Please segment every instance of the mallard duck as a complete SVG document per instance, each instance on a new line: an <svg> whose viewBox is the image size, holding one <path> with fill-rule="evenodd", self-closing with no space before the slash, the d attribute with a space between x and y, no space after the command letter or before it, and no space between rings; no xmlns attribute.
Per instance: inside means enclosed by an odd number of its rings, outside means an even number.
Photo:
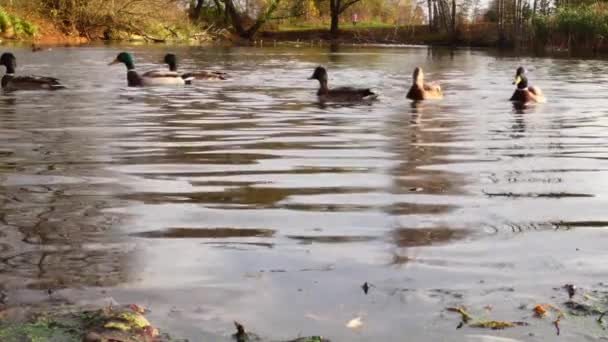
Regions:
<svg viewBox="0 0 608 342"><path fill-rule="evenodd" d="M364 89L360 89L349 87L343 87L331 89L328 86L328 75L326 69L320 66L315 69L315 71L309 79L311 80L315 79L319 81L320 87L317 93L320 100L325 101L353 101L370 100L374 99L378 96L368 88Z"/></svg>
<svg viewBox="0 0 608 342"><path fill-rule="evenodd" d="M228 78L227 73L218 71L206 71L202 70L200 71L190 72L183 74L195 79L200 80L227 80ZM164 60L165 64L168 64L170 72L171 71L177 72L177 58L175 54L166 54Z"/></svg>
<svg viewBox="0 0 608 342"><path fill-rule="evenodd" d="M135 70L134 62L130 53L122 52L117 55L116 59L108 64L111 65L122 63L127 67L127 76L128 86L132 87L145 86L181 85L188 84L192 78L187 75L181 75L173 71L162 71L158 70L150 71L140 75Z"/></svg>
<svg viewBox="0 0 608 342"><path fill-rule="evenodd" d="M546 101L543 93L541 89L537 87L528 85L528 80L526 76L526 71L524 67L519 67L516 71L515 80L514 78L513 84L517 87L512 96L510 101L521 102L521 103L534 102L541 103Z"/></svg>
<svg viewBox="0 0 608 342"><path fill-rule="evenodd" d="M407 98L413 100L417 101L431 99L442 99L443 95L441 87L437 84L428 84L424 83L424 75L423 71L421 67L415 67L413 74L413 83L407 95Z"/></svg>
<svg viewBox="0 0 608 342"><path fill-rule="evenodd" d="M65 88L56 78L39 76L15 76L15 70L17 65L15 56L11 53L3 53L0 57L0 65L5 66L6 72L2 79L1 84L2 88L6 90L55 90Z"/></svg>

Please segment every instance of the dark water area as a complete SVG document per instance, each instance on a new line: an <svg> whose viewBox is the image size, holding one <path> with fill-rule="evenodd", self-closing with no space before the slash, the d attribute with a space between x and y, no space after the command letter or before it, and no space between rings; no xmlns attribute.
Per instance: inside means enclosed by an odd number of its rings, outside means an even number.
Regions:
<svg viewBox="0 0 608 342"><path fill-rule="evenodd" d="M525 341L547 341L556 337L550 320L533 319L531 310L538 302L559 305L569 299L560 286L573 282L583 289L603 291L608 271L607 246L608 170L608 61L505 56L490 51L413 48L278 48L94 47L60 48L34 54L24 48L3 48L17 54L19 74L40 74L59 77L71 89L59 92L16 92L0 94L0 285L14 302L44 301L47 288L68 299L105 297L150 307L152 320L162 328L193 341L229 339L235 319L270 341L304 335L322 335L337 341L490 341L485 334ZM177 53L183 71L214 68L227 71L232 79L171 88L127 88L124 66L107 66L121 49L133 51L139 71L155 69L166 52ZM339 106L316 103L317 82L307 80L316 65L327 65L331 85L370 86L382 94L372 105ZM510 102L512 76L519 65L527 66L531 83L543 88L549 102L517 109ZM442 83L445 100L413 104L405 99L414 66L423 66L428 79ZM530 325L501 331L456 328L460 318L444 308L462 305L486 319L529 321ZM561 339L571 341L594 341L608 335L593 319L563 319ZM358 329L346 328L346 323L359 316L364 324ZM366 296L360 287L365 281L373 285Z"/></svg>

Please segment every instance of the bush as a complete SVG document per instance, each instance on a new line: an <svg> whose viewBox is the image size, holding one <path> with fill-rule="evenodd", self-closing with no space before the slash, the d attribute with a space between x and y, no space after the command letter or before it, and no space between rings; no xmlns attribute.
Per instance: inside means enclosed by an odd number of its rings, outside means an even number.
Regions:
<svg viewBox="0 0 608 342"><path fill-rule="evenodd" d="M0 6L0 32L6 35L18 37L22 37L26 36L29 37L34 36L37 32L37 27L32 23L24 19L14 15L10 14L2 8Z"/></svg>

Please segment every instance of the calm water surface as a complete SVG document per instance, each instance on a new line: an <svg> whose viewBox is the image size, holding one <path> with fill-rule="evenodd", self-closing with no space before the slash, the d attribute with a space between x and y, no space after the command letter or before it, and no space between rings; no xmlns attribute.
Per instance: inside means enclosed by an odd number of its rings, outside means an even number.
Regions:
<svg viewBox="0 0 608 342"><path fill-rule="evenodd" d="M186 88L127 89L124 66L107 67L121 47L58 48L34 55L26 49L8 48L18 56L19 73L58 76L72 89L56 93L19 92L0 95L0 287L11 291L14 302L45 301L42 289L53 288L66 298L112 297L123 303L135 302L149 307L158 326L195 341L228 339L236 319L269 341L318 334L340 341L478 341L476 335L500 335L527 341L545 341L556 336L550 320L532 320L530 308L539 303L562 304L568 296L557 288L570 281L587 290L601 289L608 275L607 236L603 231L608 224L608 62L599 60L536 59L501 56L482 51L446 51L421 48L204 48L131 47L140 70L153 69L168 50L179 54L183 71L214 67L228 71L233 79L225 82L202 82ZM320 106L315 99L316 81L305 80L319 64L328 66L331 85L371 86L383 95L371 106ZM508 101L514 69L521 64L528 66L532 83L542 87L550 100L547 104L517 110ZM459 318L444 308L464 304L480 318L503 320L528 320L531 326L502 331L456 330ZM446 100L415 105L404 99L414 66L424 66L428 78L442 82ZM594 340L607 334L591 321L563 320L562 340ZM363 327L355 330L344 327L350 319L362 316ZM364 281L374 285L366 296L360 288Z"/></svg>

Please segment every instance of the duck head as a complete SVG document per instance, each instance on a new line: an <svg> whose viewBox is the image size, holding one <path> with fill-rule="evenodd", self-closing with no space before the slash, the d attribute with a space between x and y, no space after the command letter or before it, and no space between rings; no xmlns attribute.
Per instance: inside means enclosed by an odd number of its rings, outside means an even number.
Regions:
<svg viewBox="0 0 608 342"><path fill-rule="evenodd" d="M517 68L515 77L513 83L513 84L517 86L518 89L523 89L527 88L528 84L527 77L525 76L526 72L525 68L521 66Z"/></svg>
<svg viewBox="0 0 608 342"><path fill-rule="evenodd" d="M128 70L130 70L134 69L134 65L133 58L130 53L124 52L120 52L117 56L114 61L108 64L111 65L122 63L126 66Z"/></svg>
<svg viewBox="0 0 608 342"><path fill-rule="evenodd" d="M412 75L414 84L419 85L417 86L423 87L424 81L424 75L423 71L421 67L416 67L414 70Z"/></svg>
<svg viewBox="0 0 608 342"><path fill-rule="evenodd" d="M0 58L0 65L2 65L6 67L6 73L9 74L13 74L17 65L15 56L11 53L3 53L1 57Z"/></svg>
<svg viewBox="0 0 608 342"><path fill-rule="evenodd" d="M169 65L171 71L177 71L177 58L175 54L166 54L164 58L164 63Z"/></svg>
<svg viewBox="0 0 608 342"><path fill-rule="evenodd" d="M311 77L308 78L311 80L315 79L322 83L327 83L328 79L328 77L326 69L320 66L314 70L314 71Z"/></svg>

